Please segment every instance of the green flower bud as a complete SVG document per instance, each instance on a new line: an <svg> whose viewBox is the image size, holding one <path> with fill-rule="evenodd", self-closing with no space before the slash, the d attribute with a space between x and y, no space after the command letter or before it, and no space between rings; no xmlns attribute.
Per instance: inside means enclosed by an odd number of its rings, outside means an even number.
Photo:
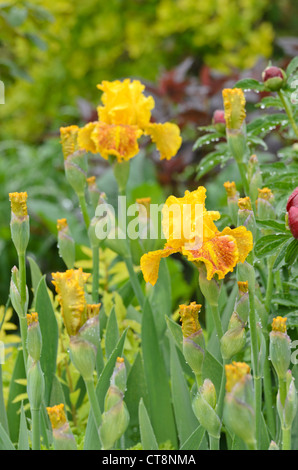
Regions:
<svg viewBox="0 0 298 470"><path fill-rule="evenodd" d="M226 376L226 393L224 403L224 407L223 418L226 425L231 431L245 442L247 446L251 449L256 447L255 428L255 421L254 398L253 383L249 366L244 363L234 362L225 366Z"/></svg>
<svg viewBox="0 0 298 470"><path fill-rule="evenodd" d="M88 192L92 206L93 206L94 210L96 210L97 206L105 200L105 193L101 192L98 188L96 184L96 178L95 176L91 176L86 179L86 180L88 187Z"/></svg>
<svg viewBox="0 0 298 470"><path fill-rule="evenodd" d="M270 343L269 348L270 358L279 379L279 380L283 380L286 378L287 372L289 368L291 359L291 341L289 337L286 332L286 317L281 317L279 316L273 319L272 327L272 331L270 333Z"/></svg>
<svg viewBox="0 0 298 470"><path fill-rule="evenodd" d="M248 319L250 307L249 301L248 286L248 281L238 281L238 297L235 304L235 311L239 317L242 321L242 322L246 323Z"/></svg>
<svg viewBox="0 0 298 470"><path fill-rule="evenodd" d="M202 427L206 429L210 436L217 438L221 437L220 436L221 428L221 422L218 416L215 411L216 403L216 393L215 388L213 384L209 379L205 379L204 383L200 388L192 403L193 410L196 416Z"/></svg>
<svg viewBox="0 0 298 470"><path fill-rule="evenodd" d="M240 226L245 226L248 230L252 232L254 240L256 237L256 223L254 213L252 209L251 202L249 197L243 197L245 198L240 198L238 201L238 208L239 206L238 215L238 221L237 225Z"/></svg>
<svg viewBox="0 0 298 470"><path fill-rule="evenodd" d="M90 343L97 349L100 347L100 338L99 315L99 311L101 304L87 304L86 309L87 307L87 314L89 318L80 329L77 335L77 337Z"/></svg>
<svg viewBox="0 0 298 470"><path fill-rule="evenodd" d="M275 219L276 217L276 211L274 205L273 206L274 200L274 196L272 192L269 188L264 188L262 189L258 189L258 197L256 201L257 213L257 217L262 220L269 219Z"/></svg>
<svg viewBox="0 0 298 470"><path fill-rule="evenodd" d="M75 440L70 428L64 409L64 404L60 404L52 407L47 407L47 411L50 419L53 433L53 444L55 450L76 450L77 448Z"/></svg>
<svg viewBox="0 0 298 470"><path fill-rule="evenodd" d="M246 341L245 324L241 320L237 313L235 311L231 317L228 329L222 337L220 341L221 347L221 352L224 359L227 360L234 356L234 355L238 353L244 348Z"/></svg>
<svg viewBox="0 0 298 470"><path fill-rule="evenodd" d="M9 193L9 196L11 204L11 220L10 224L12 240L14 244L18 254L24 255L28 244L30 235L29 222L29 217L27 211L27 193L23 192L19 193L15 192L13 193Z"/></svg>
<svg viewBox="0 0 298 470"><path fill-rule="evenodd" d="M58 244L59 254L65 263L68 269L72 269L74 267L75 259L75 243L70 233L66 218L57 220L58 240Z"/></svg>
<svg viewBox="0 0 298 470"><path fill-rule="evenodd" d="M126 373L126 369L125 365L124 360L123 358L117 358L116 364L111 378L111 385L116 387L123 393L125 392L126 388L126 379L127 381Z"/></svg>
<svg viewBox="0 0 298 470"><path fill-rule="evenodd" d="M97 351L95 346L90 342L80 338L76 336L71 336L69 346L69 352L71 360L76 368L79 372L85 381L92 379L95 368Z"/></svg>
<svg viewBox="0 0 298 470"><path fill-rule="evenodd" d="M123 358L117 358L116 364L111 379L110 386L106 395L105 399L104 412L102 416L102 422L99 429L100 436L102 445L105 450L111 449L116 441L120 438L127 428L129 421L129 414L124 399L124 391L126 387L126 375L125 366Z"/></svg>
<svg viewBox="0 0 298 470"><path fill-rule="evenodd" d="M27 373L27 389L28 397L31 408L35 410L39 410L44 396L45 385L43 373L41 369L40 362L35 360L30 356L28 356Z"/></svg>
<svg viewBox="0 0 298 470"><path fill-rule="evenodd" d="M238 268L237 270L238 282L248 282L248 287L251 291L255 292L255 271L253 267L249 262L245 261L244 263L239 263L237 267Z"/></svg>
<svg viewBox="0 0 298 470"><path fill-rule="evenodd" d="M284 404L284 406L281 402L281 394L279 389L277 396L277 408L278 412L283 428L287 429L291 428L292 424L297 412L297 393L296 388L294 383L294 379L290 370L288 370L285 380L286 382L286 388L287 392Z"/></svg>
<svg viewBox="0 0 298 470"><path fill-rule="evenodd" d="M119 191L121 194L125 191L130 171L130 161L121 161L123 162L118 162L114 163L114 175L118 185Z"/></svg>
<svg viewBox="0 0 298 470"><path fill-rule="evenodd" d="M180 305L179 308L182 324L183 342L183 353L186 361L193 371L196 376L200 377L202 373L202 370L205 353L205 341L202 329L198 320L198 314L202 306L193 302L189 305Z"/></svg>
<svg viewBox="0 0 298 470"><path fill-rule="evenodd" d="M27 315L27 322L28 326L27 339L27 345L28 353L34 361L39 361L40 359L42 347L42 339L40 327L38 319L38 313L34 312Z"/></svg>
<svg viewBox="0 0 298 470"><path fill-rule="evenodd" d="M247 176L249 188L249 193L252 204L255 204L255 202L258 196L258 188L262 187L262 176L257 156L256 155L252 155L249 160L248 163L247 168L248 166Z"/></svg>
<svg viewBox="0 0 298 470"><path fill-rule="evenodd" d="M283 69L280 68L275 66L269 66L262 72L262 77L265 87L267 91L275 92L280 90L285 86L287 78L286 74Z"/></svg>
<svg viewBox="0 0 298 470"><path fill-rule="evenodd" d="M233 225L237 226L238 210L238 205L239 193L236 188L235 182L225 182L224 185L227 195L227 200L228 208L231 220Z"/></svg>
<svg viewBox="0 0 298 470"><path fill-rule="evenodd" d="M230 152L234 158L238 163L242 163L247 150L246 149L246 138L245 134L242 129L226 129L227 140L228 146Z"/></svg>
<svg viewBox="0 0 298 470"><path fill-rule="evenodd" d="M78 195L84 195L86 186L87 162L86 155L85 151L80 150L68 156L64 161L64 165L66 178L68 182L74 190Z"/></svg>
<svg viewBox="0 0 298 470"><path fill-rule="evenodd" d="M199 283L200 289L205 299L206 299L210 306L218 306L219 297L220 293L220 284L213 278L210 280L207 279L206 270L205 266L203 266L199 268Z"/></svg>
<svg viewBox="0 0 298 470"><path fill-rule="evenodd" d="M126 430L129 423L129 414L125 402L121 399L119 394L115 392L115 390L111 389L108 393L110 395L115 394L114 399L120 398L111 408L103 413L102 418L102 423L100 427L100 437L103 448L105 450L111 449L115 443L122 435ZM108 401L112 401L111 399Z"/></svg>
<svg viewBox="0 0 298 470"><path fill-rule="evenodd" d="M12 304L12 305L14 309L18 315L20 317L24 315L24 312L26 312L28 308L29 298L28 289L26 285L26 303L24 307L23 308L20 291L20 286L19 273L18 269L15 265L12 269L12 273L10 285L10 296Z"/></svg>

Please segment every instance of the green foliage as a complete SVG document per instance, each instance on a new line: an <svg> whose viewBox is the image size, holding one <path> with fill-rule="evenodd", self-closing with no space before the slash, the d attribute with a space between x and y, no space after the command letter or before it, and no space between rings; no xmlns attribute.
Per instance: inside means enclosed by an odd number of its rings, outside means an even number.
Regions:
<svg viewBox="0 0 298 470"><path fill-rule="evenodd" d="M186 53L213 68L228 72L233 68L251 68L260 56L267 58L272 53L273 27L263 19L271 3L267 0L257 1L253 0L204 2L191 0L170 1L166 0L126 1L113 0L107 3L90 0L83 2L62 0L58 2L36 0L30 2L21 1L1 9L5 34L3 40L5 71L8 67L10 76L23 76L31 81L18 81L11 87L6 82L7 74L2 74L6 87L6 105L0 109L2 137L12 136L33 142L43 137L48 132L56 132L59 127L67 122L80 119L78 101L90 112L86 100L96 105L100 101L96 83L126 76L136 76L148 80L156 80L161 67L169 69L184 59ZM26 119L30 115L35 119Z"/></svg>

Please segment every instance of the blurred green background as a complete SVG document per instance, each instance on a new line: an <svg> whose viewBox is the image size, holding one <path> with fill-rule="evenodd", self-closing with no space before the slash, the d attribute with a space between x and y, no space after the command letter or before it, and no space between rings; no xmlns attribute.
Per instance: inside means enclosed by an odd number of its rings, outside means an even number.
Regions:
<svg viewBox="0 0 298 470"><path fill-rule="evenodd" d="M214 108L221 107L221 91L224 85L231 85L242 76L248 75L260 79L261 72L270 59L282 66L298 52L297 24L298 4L290 0L182 0L108 0L74 0L10 1L0 3L0 78L5 86L5 104L0 107L0 305L7 301L11 267L16 263L16 254L10 238L10 211L8 193L12 191L27 191L31 225L29 252L38 262L43 272L50 272L64 266L58 256L56 242L56 218L67 217L78 241L84 242L83 230L77 222L79 216L76 197L65 181L62 154L59 142L59 127L76 123L80 125L96 118L96 108L101 97L96 85L102 81L128 77L140 79L154 97L156 106L152 117L160 121L174 120L180 125L183 136L183 145L177 157L170 162L159 162L154 152L149 148L133 161L135 179L131 179L132 194L143 195L149 189L160 203L169 191L182 192L188 184L193 184L191 166L202 158L202 149L194 152L192 148L198 126L209 124ZM115 188L110 171L105 162L95 159L91 164L91 174L96 174L100 188L111 196ZM220 204L220 192L212 197Z"/></svg>

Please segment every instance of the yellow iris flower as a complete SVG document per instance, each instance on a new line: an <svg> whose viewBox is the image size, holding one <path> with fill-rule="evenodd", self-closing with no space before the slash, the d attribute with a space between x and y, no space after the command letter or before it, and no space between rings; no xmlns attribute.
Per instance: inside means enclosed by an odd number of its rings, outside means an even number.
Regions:
<svg viewBox="0 0 298 470"><path fill-rule="evenodd" d="M77 269L70 269L64 272L60 272L52 273L53 281L56 291L58 295L57 299L61 307L61 311L64 323L69 336L75 336L88 319L89 318L93 317L99 313L100 304L88 305L85 294L85 286L90 274L82 272L82 268Z"/></svg>
<svg viewBox="0 0 298 470"><path fill-rule="evenodd" d="M223 279L227 273L232 271L238 262L244 262L248 254L253 249L253 234L243 226L232 229L227 226L221 233L213 222L221 218L218 211L207 211L205 207L206 189L201 185L197 190L191 192L186 191L184 197L178 198L171 196L167 199L162 211L162 226L167 241L163 249L153 251L143 255L141 259L141 268L145 281L155 285L158 278L160 260L169 256L174 253L182 253L188 260L194 262L199 268L203 262L206 268L207 279L211 280L217 273L218 279ZM201 209L196 211L196 206Z"/></svg>
<svg viewBox="0 0 298 470"><path fill-rule="evenodd" d="M224 107L225 115L226 127L231 130L239 130L241 127L244 120L245 120L246 114L245 108L246 102L243 90L238 88L232 89L224 89L222 92Z"/></svg>
<svg viewBox="0 0 298 470"><path fill-rule="evenodd" d="M176 124L167 122L162 124L151 122L151 111L155 105L153 97L144 95L145 86L140 81L134 80L126 79L122 81L117 80L112 82L104 81L97 86L103 93L101 99L103 105L97 108L98 114L98 121L89 123L78 131L78 147L92 153L99 153L102 157L106 159L111 155L115 155L118 161L125 161L134 157L139 151L138 139L143 135L149 135L160 153L161 159L170 159L175 156L181 145L182 141L179 128Z"/></svg>

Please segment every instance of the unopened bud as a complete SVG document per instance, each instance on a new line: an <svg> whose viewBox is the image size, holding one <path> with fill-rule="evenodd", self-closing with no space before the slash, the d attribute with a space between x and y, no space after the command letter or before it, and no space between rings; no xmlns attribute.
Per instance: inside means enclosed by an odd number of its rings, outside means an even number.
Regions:
<svg viewBox="0 0 298 470"><path fill-rule="evenodd" d="M224 406L224 413L223 417L225 423L228 428L245 442L250 449L256 447L255 428L254 394L252 377L250 373L250 369L247 364L239 362L234 362L225 366L226 378L226 392Z"/></svg>
<svg viewBox="0 0 298 470"><path fill-rule="evenodd" d="M298 186L292 193L289 198L287 202L286 210L287 212L287 219L289 228L292 234L295 239L298 239Z"/></svg>
<svg viewBox="0 0 298 470"><path fill-rule="evenodd" d="M274 205L274 196L272 192L269 188L261 188L263 189L258 189L258 197L256 201L257 213L258 218L261 219L275 219L276 217L276 213Z"/></svg>
<svg viewBox="0 0 298 470"><path fill-rule="evenodd" d="M201 266L199 269L199 283L200 289L204 297L211 306L217 306L218 304L220 292L220 284L213 278L210 280L207 279L207 274L205 266Z"/></svg>
<svg viewBox="0 0 298 470"><path fill-rule="evenodd" d="M205 341L202 329L199 323L198 316L201 307L202 306L193 302L189 305L180 305L179 310L182 322L183 344L183 353L186 361L194 372L196 376L201 376L205 352Z"/></svg>
<svg viewBox="0 0 298 470"><path fill-rule="evenodd" d="M254 153L249 159L247 167L248 167L247 173L247 177L249 188L249 194L253 205L255 202L258 196L258 188L262 187L262 176L257 156Z"/></svg>
<svg viewBox="0 0 298 470"><path fill-rule="evenodd" d="M55 450L76 450L77 448L76 443L68 422L64 409L64 404L60 404L52 407L47 407L47 411L49 416L52 428L53 434L53 444Z"/></svg>
<svg viewBox="0 0 298 470"><path fill-rule="evenodd" d="M267 91L274 91L272 92L278 91L282 88L283 88L286 82L286 76L285 72L281 68L274 66L268 66L263 72L262 74L262 78Z"/></svg>
<svg viewBox="0 0 298 470"><path fill-rule="evenodd" d="M224 185L227 195L227 200L228 208L231 219L233 225L237 226L238 209L238 205L239 193L236 187L235 182L230 182L228 181L224 183Z"/></svg>
<svg viewBox="0 0 298 470"><path fill-rule="evenodd" d="M287 318L279 316L273 319L272 327L272 331L270 333L270 358L276 372L280 380L284 380L287 374L290 365L291 357L291 340L287 334L286 327L286 322Z"/></svg>
<svg viewBox="0 0 298 470"><path fill-rule="evenodd" d="M91 380L95 369L96 359L96 355L97 351L95 346L90 342L75 336L70 337L69 350L70 358L74 365L85 381Z"/></svg>
<svg viewBox="0 0 298 470"><path fill-rule="evenodd" d="M206 429L210 436L217 438L221 437L220 436L221 428L221 422L215 410L216 404L216 393L215 388L213 384L209 379L205 379L204 383L200 388L192 403L193 410L196 416L202 427Z"/></svg>
<svg viewBox="0 0 298 470"><path fill-rule="evenodd" d="M294 379L290 370L288 370L285 378L287 394L286 395L284 404L281 403L280 389L277 395L277 408L278 412L283 428L287 429L291 428L294 419L296 415L297 409L297 393L294 381Z"/></svg>
<svg viewBox="0 0 298 470"><path fill-rule="evenodd" d="M39 410L44 396L44 392L45 386L44 377L43 373L41 369L40 360L36 361L30 356L28 356L27 371L27 389L28 397L31 408L35 410Z"/></svg>
<svg viewBox="0 0 298 470"><path fill-rule="evenodd" d="M13 193L9 193L9 197L11 204L11 220L10 224L11 232L12 239L18 254L24 254L28 245L30 235L29 224L29 217L27 211L27 193L23 192L19 193L15 192Z"/></svg>
<svg viewBox="0 0 298 470"><path fill-rule="evenodd" d="M127 428L129 421L129 413L126 405L124 401L124 391L126 387L126 377L125 364L123 358L118 358L112 376L109 388L105 398L104 412L102 416L102 422L99 429L100 436L103 449L106 450L111 449L116 441L120 438Z"/></svg>
<svg viewBox="0 0 298 470"><path fill-rule="evenodd" d="M14 265L11 272L12 272L10 286L10 296L13 308L15 310L19 317L23 316L27 310L29 301L29 297L27 285L26 288L26 302L25 306L23 306L20 292L20 285L19 272L18 268Z"/></svg>
<svg viewBox="0 0 298 470"><path fill-rule="evenodd" d="M240 352L244 347L246 342L245 325L240 318L236 312L234 312L231 317L228 328L226 332L222 337L220 341L222 357L226 360L230 359L236 354Z"/></svg>
<svg viewBox="0 0 298 470"><path fill-rule="evenodd" d="M34 360L39 362L41 354L42 346L42 339L40 327L38 319L38 315L35 311L31 313L27 314L27 323L28 327L27 338L27 345L28 353L32 358Z"/></svg>
<svg viewBox="0 0 298 470"><path fill-rule="evenodd" d="M256 225L254 213L252 209L251 201L249 197L248 196L243 198L239 198L238 203L239 210L238 211L238 226L245 226L248 230L252 232L253 236L254 240L255 239L256 233Z"/></svg>

